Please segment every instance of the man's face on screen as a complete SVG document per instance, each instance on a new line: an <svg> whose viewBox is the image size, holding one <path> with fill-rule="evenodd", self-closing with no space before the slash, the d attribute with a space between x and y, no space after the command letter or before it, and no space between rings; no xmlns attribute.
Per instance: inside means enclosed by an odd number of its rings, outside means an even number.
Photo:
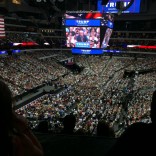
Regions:
<svg viewBox="0 0 156 156"><path fill-rule="evenodd" d="M84 36L84 32L82 31L78 32L80 33L80 36Z"/></svg>

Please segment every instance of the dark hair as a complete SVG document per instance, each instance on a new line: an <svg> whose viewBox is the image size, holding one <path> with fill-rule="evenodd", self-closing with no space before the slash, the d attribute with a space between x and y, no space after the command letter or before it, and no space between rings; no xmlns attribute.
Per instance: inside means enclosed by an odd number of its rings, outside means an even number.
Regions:
<svg viewBox="0 0 156 156"><path fill-rule="evenodd" d="M151 119L153 123L156 123L156 90L155 90L152 97L151 108L151 112L150 113Z"/></svg>
<svg viewBox="0 0 156 156"><path fill-rule="evenodd" d="M0 80L0 104L1 106L0 113L1 125L2 123L1 128L3 128L8 131L11 128L12 124L11 125L12 121L12 94L9 88L4 82Z"/></svg>
<svg viewBox="0 0 156 156"><path fill-rule="evenodd" d="M33 155L43 155L42 147L41 146L37 139L31 132L28 127L27 123L28 122L16 115L12 108L12 96L11 92L9 88L4 82L0 80L0 101L1 105L0 114L1 125L0 132L0 141L1 153L5 153L2 155L9 156L15 156L20 155L26 152L27 154L25 155L31 154L31 152L35 154ZM28 150L26 149L31 148ZM28 146L28 147L25 146L29 145ZM30 150L30 154L29 152Z"/></svg>
<svg viewBox="0 0 156 156"><path fill-rule="evenodd" d="M2 152L1 150L1 152L6 154L7 156L9 153L9 156L12 152L12 145L10 139L11 139L9 133L10 135L10 131L12 131L12 95L10 89L8 87L4 82L0 80L0 107L1 105L0 114L1 126L0 131L0 135L1 141L0 139L0 144L2 148L0 148L4 151Z"/></svg>
<svg viewBox="0 0 156 156"><path fill-rule="evenodd" d="M76 122L76 117L74 115L70 114L71 115L66 115L63 120L64 130L65 133L72 133L74 129Z"/></svg>
<svg viewBox="0 0 156 156"><path fill-rule="evenodd" d="M41 120L38 126L38 131L43 133L47 133L48 131L49 126L48 125L48 121L44 120L42 122Z"/></svg>
<svg viewBox="0 0 156 156"><path fill-rule="evenodd" d="M110 128L108 123L103 120L101 120L98 122L97 129L97 136L113 137L115 136L113 131L114 130Z"/></svg>

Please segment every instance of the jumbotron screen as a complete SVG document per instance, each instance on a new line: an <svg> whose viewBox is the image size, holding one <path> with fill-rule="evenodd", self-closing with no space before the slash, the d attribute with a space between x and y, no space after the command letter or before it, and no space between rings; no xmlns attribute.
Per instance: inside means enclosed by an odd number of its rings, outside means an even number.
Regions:
<svg viewBox="0 0 156 156"><path fill-rule="evenodd" d="M102 13L118 13L118 10L116 8L116 3L117 1L121 1L124 2L124 7L125 7L132 1L130 0L108 0L110 1L106 4L108 5L102 5L102 0L98 0L97 5L97 10ZM139 13L140 11L140 6L141 0L134 0L134 3L126 10L122 12L124 13Z"/></svg>
<svg viewBox="0 0 156 156"><path fill-rule="evenodd" d="M108 14L94 13L66 13L64 16L63 24L65 27L66 39L66 43L67 47L84 48L106 48L108 44L110 37L112 33L113 27L113 20L114 20L112 16Z"/></svg>
<svg viewBox="0 0 156 156"><path fill-rule="evenodd" d="M66 41L67 47L74 47L91 48L100 48L100 27L66 27Z"/></svg>

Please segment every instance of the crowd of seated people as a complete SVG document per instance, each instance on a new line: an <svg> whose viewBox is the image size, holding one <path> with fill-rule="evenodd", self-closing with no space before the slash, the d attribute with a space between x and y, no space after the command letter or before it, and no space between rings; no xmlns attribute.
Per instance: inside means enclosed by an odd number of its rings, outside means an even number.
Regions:
<svg viewBox="0 0 156 156"><path fill-rule="evenodd" d="M87 106L85 111L83 111L83 107L79 107L77 112L70 113L70 115L66 115L62 120L58 121L58 116L64 116L64 112L73 107L75 102L74 100L73 87L69 87L67 90L52 97L50 95L46 95L46 98L41 97L38 101L36 100L32 103L16 111L17 113L29 118L33 119L37 119L34 123L38 124L37 121L39 119L48 119L39 123L38 130L43 133L48 132L48 128L57 129L60 134L74 134L73 130L75 126L77 116L78 124L79 122L80 129L85 128L90 131L94 130L93 126L97 126L96 131L97 136L102 136L113 137L115 133L110 129L108 124L105 120L101 120L98 112L94 115L89 113L95 111L99 109L99 107L101 103L97 105L98 101L94 101L95 105L96 106L90 107L89 102L92 102L87 100L89 108ZM128 128L118 140L117 144L114 146L110 152L116 152L116 150L123 155L131 145L133 146L131 153L137 150L137 153L144 153L144 151L152 153L154 152L154 149L150 139L155 138L155 103L156 99L155 96L156 91L154 92L151 104L149 102L151 98L145 90L142 90L144 95L147 95L142 98L147 99L147 103L144 103L146 107L142 108L137 103L133 108L131 104L129 107L131 112L125 112L128 116L127 120L130 121L137 122L140 117L139 123L142 119L142 116L145 117L144 122L147 122L144 124L142 123L134 124ZM5 108L1 110L2 118L4 118L8 121L6 125L6 123L2 122L3 126L2 131L4 135L0 137L8 143L3 144L3 147L8 147L9 150L4 152L8 154L14 153L19 154L24 152L29 153L33 155L43 155L43 150L40 144L37 139L32 133L28 126L28 124L26 120L15 113L12 109L12 100L11 93L6 85L1 80L1 100L6 104L2 106ZM149 109L149 104L152 111L145 112L144 114L141 114L144 110ZM151 116L152 123L148 124L147 118L149 118ZM146 102L140 99L136 98L136 102ZM77 131L77 134L87 134L82 131ZM54 105L50 105L50 101L56 100ZM51 125L49 128L47 120L51 120ZM64 125L60 131L59 126ZM141 149L136 146L141 144ZM132 113L136 114L131 118ZM65 105L67 100L69 105ZM77 98L78 102L82 99ZM42 105L48 105L47 108ZM141 150L143 146L146 149ZM58 104L62 102L62 106ZM52 124L55 120L55 125ZM123 152L123 145L124 147L124 153ZM113 105L110 102L109 105ZM136 121L134 117L137 117ZM29 146L23 146L27 144ZM120 120L123 122L125 120ZM135 142L135 147L133 144ZM7 134L11 133L11 135ZM63 99L63 101L60 100ZM113 106L116 107L116 105ZM111 112L114 113L114 111Z"/></svg>
<svg viewBox="0 0 156 156"><path fill-rule="evenodd" d="M40 130L42 122L46 121L47 125L47 131L45 132L51 131L54 133L61 133L63 128L63 118L69 114L73 114L76 118L76 124L74 129L74 133L81 134L88 134L93 135L97 134L99 121L103 120L110 127L114 130L116 137L120 136L125 129L127 127L137 122L141 122L150 123L150 104L153 91L156 87L156 72L152 72L141 74L137 72L140 70L156 69L156 63L155 58L148 58L135 60L133 59L114 58L110 59L107 57L91 56L87 57L83 56L74 56L74 58L79 65L85 67L84 71L78 75L74 75L71 73L63 77L61 76L67 72L63 67L56 63L56 60L66 59L67 57L62 52L58 55L49 59L39 59L39 58L51 55L55 55L55 53L48 52L30 54L29 53L15 57L11 56L4 58L0 58L0 77L8 84L14 95L18 95L25 91L47 82L52 79L59 78L58 82L67 86L66 90L55 95L47 94L19 109L15 112L29 119L31 129ZM131 33L127 34L121 33L123 34L114 34L114 39L111 40L109 49L125 50L125 44L150 45L155 45L155 41L151 40L147 41L147 39L153 39L153 35L149 33ZM17 42L24 39L23 35L10 35L9 39L4 40L0 42L2 45L11 40ZM123 77L125 69L135 71L135 77ZM129 48L130 51L154 51L156 50ZM28 36L26 36L26 40L28 40ZM137 40L132 40L133 37Z"/></svg>
<svg viewBox="0 0 156 156"><path fill-rule="evenodd" d="M128 67L127 66L127 70L134 70L138 71L142 70L155 69L155 65L156 61L154 56L153 55L153 59L147 57L147 59L138 59L138 60L133 63L135 64L133 64Z"/></svg>
<svg viewBox="0 0 156 156"><path fill-rule="evenodd" d="M127 116L127 121L126 121L128 126L134 123L139 122L143 122L148 123L152 122L150 120L150 108L149 101L151 101L151 98L153 91L151 91L147 93L146 94L141 92L136 93L136 95L134 97L129 103L127 109L128 107Z"/></svg>
<svg viewBox="0 0 156 156"><path fill-rule="evenodd" d="M66 115L71 113L76 116L76 121L75 132L83 131L83 133L88 134L95 134L98 121L102 119L109 123L109 126L114 129L116 136L119 136L127 126L139 121L150 122L149 117L150 106L152 91L156 87L156 83L154 78L155 72L151 73L146 76L146 74L142 75L137 75L134 77L128 77L124 78L123 75L125 69L134 69L132 70L155 68L155 59L143 59L135 60L131 58L115 58L109 59L108 57L96 56L95 57L91 56L87 57L83 56L75 56L76 62L80 65L85 66L84 70L81 74L77 75L69 74L59 79L60 82L66 84L69 90L66 90L62 93L55 95L51 95L49 94L42 97L16 111L20 114L30 118L30 117L35 118L35 122L33 122L32 127L34 128L38 126L40 120L48 119L47 120L50 126L49 129L56 132L60 131L62 127L62 123L60 119ZM148 89L144 88L148 85ZM132 97L128 96L132 93Z"/></svg>
<svg viewBox="0 0 156 156"><path fill-rule="evenodd" d="M113 32L113 33L111 37L114 38L122 38L135 39L135 40L138 39L146 39L144 40L151 39L155 39L155 36L156 34L152 32L153 33L147 32L134 32L120 31L117 31Z"/></svg>
<svg viewBox="0 0 156 156"><path fill-rule="evenodd" d="M154 73L142 74L136 77L135 84L136 82L135 88L133 88L137 90L142 88L147 89L149 88L149 86L154 88L155 86L156 85L152 82L156 82L155 78L156 72L152 72Z"/></svg>
<svg viewBox="0 0 156 156"><path fill-rule="evenodd" d="M38 59L42 56L45 56L43 52L33 52L35 53L30 53L13 56L1 57L0 60L0 69L1 67L0 74L1 78L6 81L14 95L15 96L27 91L31 89L46 83L47 82L51 80L56 79L62 75L66 73L66 69L62 66L58 64L54 58L46 59L47 60L42 60ZM46 52L45 53L50 54L55 54L55 52Z"/></svg>
<svg viewBox="0 0 156 156"><path fill-rule="evenodd" d="M154 52L155 50L156 49L145 48L131 47L127 47L127 45L136 45L140 46L138 45L147 46L154 46L156 42L155 39L154 33L146 32L128 32L120 31L122 32L115 31L112 35L109 43L109 47L107 47L107 49L114 50L131 51L138 51L143 52L145 51L150 52Z"/></svg>

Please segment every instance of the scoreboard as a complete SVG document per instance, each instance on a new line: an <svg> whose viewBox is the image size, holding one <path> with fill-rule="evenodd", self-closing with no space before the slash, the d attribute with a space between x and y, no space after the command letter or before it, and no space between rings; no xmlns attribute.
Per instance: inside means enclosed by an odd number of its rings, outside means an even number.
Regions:
<svg viewBox="0 0 156 156"><path fill-rule="evenodd" d="M114 18L109 14L102 14L98 12L94 13L90 12L86 13L80 12L66 12L64 15L62 23L65 29L66 45L67 47L72 48L72 52L74 53L91 54L101 54L104 52L100 49L106 48L108 46L109 40L113 30L114 22Z"/></svg>

